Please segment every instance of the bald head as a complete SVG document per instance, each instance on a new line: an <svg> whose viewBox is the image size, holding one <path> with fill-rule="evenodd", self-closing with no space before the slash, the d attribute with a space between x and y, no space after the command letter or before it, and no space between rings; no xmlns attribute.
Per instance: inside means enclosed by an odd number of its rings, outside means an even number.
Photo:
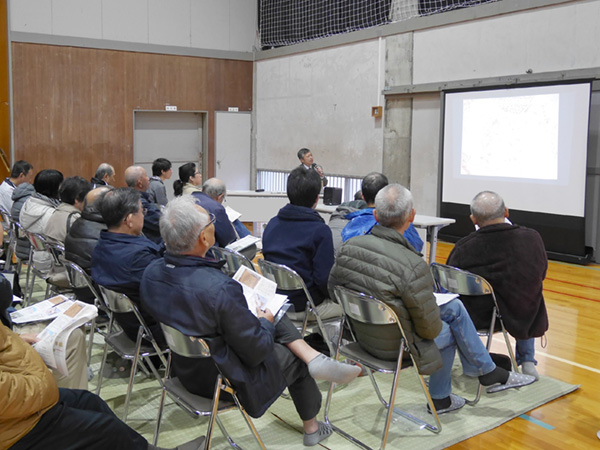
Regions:
<svg viewBox="0 0 600 450"><path fill-rule="evenodd" d="M97 200L102 194L111 189L108 187L104 186L92 190L88 192L85 198L84 205L84 207L93 206L96 202Z"/></svg>
<svg viewBox="0 0 600 450"><path fill-rule="evenodd" d="M225 183L221 180L217 178L210 178L204 183L202 187L202 191L207 195L213 199L217 201L222 202L225 196L226 192L226 187Z"/></svg>
<svg viewBox="0 0 600 450"><path fill-rule="evenodd" d="M508 217L508 211L502 198L497 193L490 191L482 191L473 198L470 208L471 210L471 219L473 223L481 227L498 223L503 223L505 217Z"/></svg>
<svg viewBox="0 0 600 450"><path fill-rule="evenodd" d="M131 187L141 192L145 192L149 186L149 178L146 171L143 167L139 166L129 166L125 171L124 178L125 176L125 181L128 187Z"/></svg>

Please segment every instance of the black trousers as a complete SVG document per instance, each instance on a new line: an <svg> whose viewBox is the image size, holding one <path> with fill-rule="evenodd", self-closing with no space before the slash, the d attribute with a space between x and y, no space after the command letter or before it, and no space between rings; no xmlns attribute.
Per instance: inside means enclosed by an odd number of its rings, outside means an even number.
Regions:
<svg viewBox="0 0 600 450"><path fill-rule="evenodd" d="M121 421L101 398L91 392L83 390L59 389L59 402L44 414L41 419L31 431L13 446L10 450L35 450L39 449L82 450L148 450L148 442L139 434Z"/></svg>
<svg viewBox="0 0 600 450"><path fill-rule="evenodd" d="M300 334L287 316L283 316L281 320L277 323L275 330L275 344L274 349L280 366L282 370L287 383L289 392L299 416L305 421L314 418L318 413L321 407L322 398L321 393L314 379L310 376L307 365L292 353L285 345L286 344L302 338Z"/></svg>
<svg viewBox="0 0 600 450"><path fill-rule="evenodd" d="M296 409L302 420L309 420L315 417L320 410L322 398L321 393L315 381L310 375L306 364L294 355L285 345L301 338L300 334L289 319L285 315L275 327L275 339L274 352L287 384L288 388ZM173 352L172 361L176 374L185 388L196 395L212 398L216 379L219 373L213 361L206 358L192 358L182 357ZM225 400L232 400L228 393L222 393L221 398ZM255 388L260 390L260 385Z"/></svg>

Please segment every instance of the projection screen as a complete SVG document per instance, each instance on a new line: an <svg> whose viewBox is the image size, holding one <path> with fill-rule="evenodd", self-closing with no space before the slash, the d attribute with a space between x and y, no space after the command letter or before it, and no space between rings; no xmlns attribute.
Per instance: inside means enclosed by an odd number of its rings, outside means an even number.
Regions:
<svg viewBox="0 0 600 450"><path fill-rule="evenodd" d="M444 98L444 116L441 201L440 212L442 216L460 219L464 226L465 207L478 192L488 189L497 192L505 199L506 204L522 220L545 234L547 248L552 251L546 227L558 224L559 228L554 233L582 233L585 204L586 164L591 83L587 82L578 83L456 92L446 92ZM446 230L457 238L472 231L472 226ZM584 246L582 237L572 251L581 255ZM564 252L563 246L555 251Z"/></svg>

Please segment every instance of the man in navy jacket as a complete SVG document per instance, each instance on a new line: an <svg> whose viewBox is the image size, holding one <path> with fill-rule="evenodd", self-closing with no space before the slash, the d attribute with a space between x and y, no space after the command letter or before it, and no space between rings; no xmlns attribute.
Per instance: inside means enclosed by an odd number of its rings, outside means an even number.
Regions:
<svg viewBox="0 0 600 450"><path fill-rule="evenodd" d="M127 295L137 306L157 341L162 345L164 341L163 333L156 321L141 307L139 288L143 273L147 266L162 255L163 248L142 235L142 231L144 224L144 215L139 192L131 188L120 188L106 192L100 200L100 212L109 230L101 231L100 238L92 253L92 277L95 282L105 287ZM133 313L117 314L116 319L130 339L136 341L139 324Z"/></svg>
<svg viewBox="0 0 600 450"><path fill-rule="evenodd" d="M289 174L287 185L287 193L290 203L281 209L276 217L270 220L263 234L263 254L266 260L287 266L296 271L303 279L322 319L341 315L341 307L330 300L325 301L328 297L327 285L329 274L334 263L334 256L332 232L315 209L321 187L321 181L317 172L298 167ZM282 292L289 297L295 308L296 313L304 312L307 299L301 290L291 292Z"/></svg>
<svg viewBox="0 0 600 450"><path fill-rule="evenodd" d="M212 359L190 359L173 354L173 365L179 379L190 392L205 396L212 396L217 373L215 363L236 389L242 405L251 416L260 417L287 386L297 411L304 424L304 445L315 445L331 433L331 428L315 419L321 404L321 394L313 378L334 380L331 375L338 371L338 382L349 382L359 373L360 369L333 361L309 347L289 320L284 316L275 326L272 311L258 309L255 316L249 309L240 284L219 270L223 263L206 257L207 252L215 243L214 219L189 196L182 196L169 202L161 219L161 233L168 249L165 257L151 263L144 273L141 285L142 305L158 320L188 335L209 338Z"/></svg>
<svg viewBox="0 0 600 450"><path fill-rule="evenodd" d="M193 192L192 194L196 200L196 203L215 216L216 220L214 224L215 230L215 236L216 244L220 247L224 247L237 239L237 236L233 226L228 217L225 208L222 204L226 194L226 186L222 181L216 178L212 178L203 183L203 192Z"/></svg>
<svg viewBox="0 0 600 450"><path fill-rule="evenodd" d="M145 211L142 231L147 238L160 245L162 241L159 228L159 222L161 211L157 205L152 201L148 192L150 185L150 180L145 169L140 166L129 166L125 172L125 180L128 186L140 192L141 196L142 207Z"/></svg>

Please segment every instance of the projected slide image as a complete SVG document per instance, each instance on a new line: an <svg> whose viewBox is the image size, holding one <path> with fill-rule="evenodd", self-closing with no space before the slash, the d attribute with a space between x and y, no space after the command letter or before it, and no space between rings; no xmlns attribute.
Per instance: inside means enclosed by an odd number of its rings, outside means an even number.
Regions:
<svg viewBox="0 0 600 450"><path fill-rule="evenodd" d="M516 178L544 180L558 180L558 166L559 94L512 96L500 98L481 98L463 99L462 145L460 170L462 175Z"/></svg>

